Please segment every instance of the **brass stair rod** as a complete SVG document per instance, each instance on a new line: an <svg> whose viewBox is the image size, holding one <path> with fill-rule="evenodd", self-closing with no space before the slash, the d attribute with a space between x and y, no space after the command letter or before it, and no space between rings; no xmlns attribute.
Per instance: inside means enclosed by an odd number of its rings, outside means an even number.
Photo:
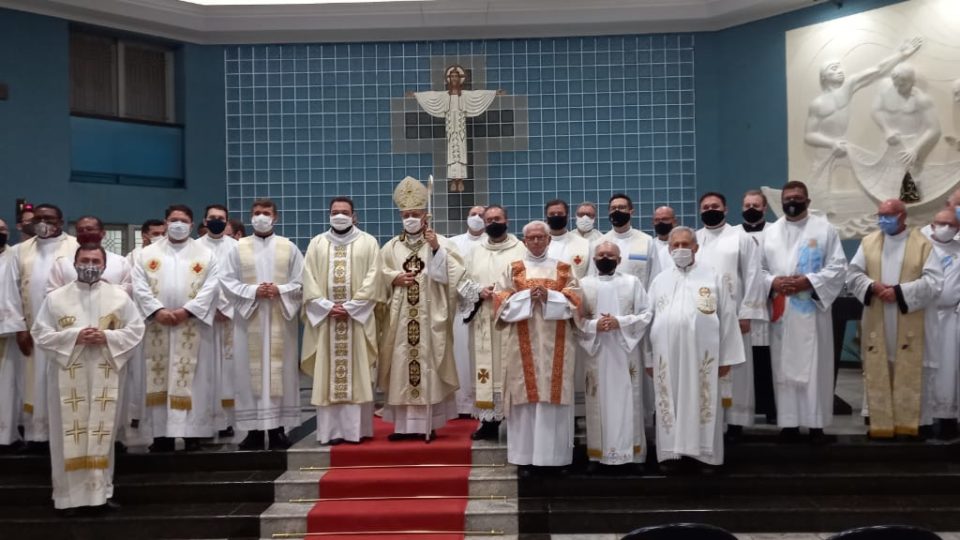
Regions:
<svg viewBox="0 0 960 540"><path fill-rule="evenodd" d="M449 499L482 500L499 500L503 501L507 500L507 496L489 495L482 496L456 495L451 496L441 495L423 495L421 496L383 496L361 497L335 498L297 498L288 500L291 503L309 503L326 502L349 501L399 500L445 500Z"/></svg>

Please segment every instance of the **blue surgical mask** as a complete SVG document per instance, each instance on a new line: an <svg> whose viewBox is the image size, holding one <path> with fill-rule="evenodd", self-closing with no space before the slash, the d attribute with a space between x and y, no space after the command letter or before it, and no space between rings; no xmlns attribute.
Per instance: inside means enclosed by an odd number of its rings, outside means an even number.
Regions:
<svg viewBox="0 0 960 540"><path fill-rule="evenodd" d="M899 228L899 221L897 216L888 216L882 215L878 217L878 225L881 231L888 235L893 235L897 233Z"/></svg>

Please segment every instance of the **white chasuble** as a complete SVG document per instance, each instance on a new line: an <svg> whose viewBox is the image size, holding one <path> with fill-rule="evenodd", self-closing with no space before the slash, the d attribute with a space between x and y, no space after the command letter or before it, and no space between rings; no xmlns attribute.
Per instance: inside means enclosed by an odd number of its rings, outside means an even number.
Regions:
<svg viewBox="0 0 960 540"><path fill-rule="evenodd" d="M526 252L525 245L510 233L502 242L493 242L488 238L465 259L466 276L457 287L460 297L460 309L456 320L467 320L469 332L469 345L467 369L467 377L461 376L461 385L466 378L472 393L471 412L478 418L485 421L503 420L501 342L504 333L495 329L494 299L480 300L480 292L485 288L497 285L504 273L513 261L521 260Z"/></svg>
<svg viewBox="0 0 960 540"><path fill-rule="evenodd" d="M16 384L19 353L16 341L16 333L27 329L23 316L20 294L17 289L15 263L12 251L8 248L0 253L0 445L8 445L19 439L17 428L20 412L20 404Z"/></svg>
<svg viewBox="0 0 960 540"><path fill-rule="evenodd" d="M736 305L724 289L724 282L713 268L698 261L685 269L674 268L660 273L650 286L649 300L653 315L651 331L652 357L647 364L652 371L655 393L657 446L658 462L688 456L709 464L718 465L723 463L722 412L718 373L720 366L733 366L744 362L744 347L739 327Z"/></svg>
<svg viewBox="0 0 960 540"><path fill-rule="evenodd" d="M48 351L52 360L47 367L47 380L51 435L50 439L54 503L56 508L103 505L113 494L113 453L118 427L119 404L122 400L126 363L144 333L144 323L134 303L121 287L102 282L87 285L75 281L49 294L32 328L38 346ZM85 328L97 328L106 335L106 343L101 345L85 344L77 345L78 334Z"/></svg>
<svg viewBox="0 0 960 540"><path fill-rule="evenodd" d="M215 431L215 402L219 397L216 390L212 326L218 300L217 262L213 253L191 238L177 244L163 238L143 249L137 265L133 269L133 291L142 315L147 317L144 351L146 373L144 422L149 425L140 427L154 437L211 437ZM151 317L160 309L174 310L184 308L192 316L176 326L161 325Z"/></svg>
<svg viewBox="0 0 960 540"><path fill-rule="evenodd" d="M34 237L18 245L15 252L17 272L23 313L27 328L31 327L46 295L51 270L58 257L74 257L78 244L74 237L63 233L58 236L44 239ZM49 428L46 403L46 368L49 354L44 350L34 347L32 354L23 358L22 369L18 376L19 392L22 402L22 414L21 421L25 430L25 440L30 441L47 441Z"/></svg>
<svg viewBox="0 0 960 540"><path fill-rule="evenodd" d="M760 251L758 244L745 234L742 228L735 228L726 223L714 229L702 228L696 231L699 247L697 258L701 264L708 264L714 267L720 278L723 292L736 306L737 317L741 320L767 320L766 301L762 288ZM721 390L727 423L742 426L754 425L755 401L752 356L752 346L750 335L746 334L743 338L745 353L745 362L730 370L729 375L721 379Z"/></svg>
<svg viewBox="0 0 960 540"><path fill-rule="evenodd" d="M582 280L583 316L578 334L580 344L586 354L585 379L585 393L587 420L587 454L589 459L609 465L618 465L631 462L644 463L647 451L644 430L642 388L643 371L638 346L645 334L652 316L644 288L636 277L624 273L610 276L591 276ZM597 331L598 320L605 314L616 318L620 328L607 331Z"/></svg>
<svg viewBox="0 0 960 540"><path fill-rule="evenodd" d="M501 341L505 415L508 419L508 462L519 465L560 466L571 463L573 443L575 344L573 321L581 302L578 281L569 265L543 256L535 257L528 252L522 260L514 261L504 273L498 285L495 308L498 329L506 330L506 336ZM530 290L538 285L547 289L547 297L542 305L534 302Z"/></svg>
<svg viewBox="0 0 960 540"><path fill-rule="evenodd" d="M303 257L296 245L286 238L272 234L266 238L255 235L241 239L226 261L222 275L223 287L234 307L234 340L236 415L237 426L244 430L267 430L283 427L289 429L300 425L298 329L302 290ZM260 283L274 283L280 292L278 298L257 298L256 291Z"/></svg>
<svg viewBox="0 0 960 540"><path fill-rule="evenodd" d="M943 243L931 238L934 251L943 268L944 280L942 291L936 303L939 329L939 363L928 394L930 417L945 419L957 419L960 415L958 404L958 385L960 385L960 370L957 365L960 361L960 300L960 242L956 239Z"/></svg>
<svg viewBox="0 0 960 540"><path fill-rule="evenodd" d="M217 305L218 316L216 316L213 325L213 347L215 362L214 380L218 386L219 401L215 401L216 428L221 430L233 425L235 405L235 383L233 329L234 309L222 285L223 264L221 262L217 278L220 282ZM234 238L224 235L215 239L208 234L196 240L213 253L217 261L225 262L238 245Z"/></svg>
<svg viewBox="0 0 960 540"><path fill-rule="evenodd" d="M496 96L496 90L462 90L460 95L451 94L446 91L428 91L415 93L416 100L425 111L432 116L445 118L447 143L447 171L446 178L451 179L466 179L468 175L467 167L468 163L466 118L479 116L489 108Z"/></svg>
<svg viewBox="0 0 960 540"><path fill-rule="evenodd" d="M799 221L788 221L785 217L765 227L763 249L764 287L772 301L770 312L770 347L778 427L797 427L822 428L830 425L833 416L834 360L832 316L831 307L843 288L846 271L846 260L837 231L823 216L811 215ZM811 290L784 297L772 291L772 283L776 277L805 276L813 286Z"/></svg>
<svg viewBox="0 0 960 540"><path fill-rule="evenodd" d="M471 362L471 351L469 325L459 313L454 319L454 355L460 386L455 395L458 414L469 414L473 413L475 397L473 379L474 373ZM487 234L474 235L469 232L450 238L451 243L455 246L462 259L466 262L473 250L485 242L487 238ZM466 268L470 267L465 263Z"/></svg>
<svg viewBox="0 0 960 540"><path fill-rule="evenodd" d="M373 387L373 372L377 357L377 326L373 313L376 303L376 260L379 249L376 239L354 227L344 235L331 231L314 237L308 246L304 262L303 283L304 329L301 370L313 379L312 403L317 407L317 440L323 444L337 438L359 443L362 437L372 437ZM335 319L328 314L338 304L342 305L349 316L345 319Z"/></svg>
<svg viewBox="0 0 960 540"><path fill-rule="evenodd" d="M386 305L378 318L378 327L382 329L378 353L378 387L386 392L387 407L384 412L384 419L394 422L396 433L426 433L431 429L437 429L457 414L453 397L459 385L453 353L453 320L457 306L456 287L464 273L462 259L447 239L439 237L440 247L435 253L420 235L403 234L388 241L381 250L378 265L378 299ZM393 279L405 272L416 273L416 282L408 287L393 286Z"/></svg>

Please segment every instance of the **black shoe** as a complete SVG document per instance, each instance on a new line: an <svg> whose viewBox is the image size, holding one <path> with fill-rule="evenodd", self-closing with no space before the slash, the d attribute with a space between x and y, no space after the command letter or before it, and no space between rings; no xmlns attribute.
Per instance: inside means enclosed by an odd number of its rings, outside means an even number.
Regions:
<svg viewBox="0 0 960 540"><path fill-rule="evenodd" d="M50 451L49 441L28 441L18 452L22 454L33 455L49 455Z"/></svg>
<svg viewBox="0 0 960 540"><path fill-rule="evenodd" d="M222 438L226 438L233 437L235 434L234 430L232 426L228 426L228 428L219 431L218 433L218 437Z"/></svg>
<svg viewBox="0 0 960 540"><path fill-rule="evenodd" d="M499 439L499 433L500 421L483 421L480 426L471 436L471 440L495 440Z"/></svg>
<svg viewBox="0 0 960 540"><path fill-rule="evenodd" d="M59 517L69 519L75 518L81 515L80 508L75 507L73 508L61 509L57 509L56 513Z"/></svg>
<svg viewBox="0 0 960 540"><path fill-rule="evenodd" d="M394 442L398 441L411 440L419 436L419 434L397 433L396 432L388 435L388 440Z"/></svg>
<svg viewBox="0 0 960 540"><path fill-rule="evenodd" d="M270 450L285 450L290 448L293 444L286 435L283 427L277 428L268 431L269 444Z"/></svg>
<svg viewBox="0 0 960 540"><path fill-rule="evenodd" d="M782 428L779 435L779 443L791 444L799 442L801 438L799 427L790 427L788 428Z"/></svg>
<svg viewBox="0 0 960 540"><path fill-rule="evenodd" d="M264 432L261 430L251 430L244 439L238 446L239 449L244 450L263 450L266 448L264 438Z"/></svg>
<svg viewBox="0 0 960 540"><path fill-rule="evenodd" d="M645 474L646 468L644 463L633 463L631 464L627 464L623 467L627 470L627 474L636 475L641 475L641 476Z"/></svg>
<svg viewBox="0 0 960 540"><path fill-rule="evenodd" d="M195 452L201 450L201 445L200 438L191 437L187 438L184 438L184 451L189 452Z"/></svg>
<svg viewBox="0 0 960 540"><path fill-rule="evenodd" d="M528 479L534 476L534 470L532 465L518 465L517 468L517 472L518 478L524 479Z"/></svg>
<svg viewBox="0 0 960 540"><path fill-rule="evenodd" d="M458 419L467 420L472 419L472 415L471 414L463 413L459 413L458 415Z"/></svg>
<svg viewBox="0 0 960 540"><path fill-rule="evenodd" d="M114 445L114 449L116 454L123 454L127 453L128 450L126 446L120 441L115 441Z"/></svg>
<svg viewBox="0 0 960 540"><path fill-rule="evenodd" d="M0 445L0 455L6 455L19 453L24 445L23 441L17 440L12 443L8 445Z"/></svg>
<svg viewBox="0 0 960 540"><path fill-rule="evenodd" d="M823 428L810 428L809 433L809 439L811 444L816 446L820 446L829 444L835 440L834 436L825 434Z"/></svg>
<svg viewBox="0 0 960 540"><path fill-rule="evenodd" d="M713 476L718 475L721 471L721 465L712 465L704 463L700 463L698 467L701 475L708 476Z"/></svg>
<svg viewBox="0 0 960 540"><path fill-rule="evenodd" d="M724 439L727 444L736 444L741 441L742 436L743 426L737 425L729 424L726 432L724 435Z"/></svg>
<svg viewBox="0 0 960 540"><path fill-rule="evenodd" d="M601 468L601 464L596 461L589 461L586 468L586 474L591 475L596 475L600 474Z"/></svg>
<svg viewBox="0 0 960 540"><path fill-rule="evenodd" d="M937 439L942 440L952 440L960 436L960 429L958 429L958 423L957 419L938 419L938 428Z"/></svg>
<svg viewBox="0 0 960 540"><path fill-rule="evenodd" d="M171 437L157 437L152 444L148 447L148 451L151 453L174 452L175 448L175 439Z"/></svg>
<svg viewBox="0 0 960 540"><path fill-rule="evenodd" d="M671 459L659 463L658 465L661 472L666 475L675 475L679 474L683 472L683 465L681 459Z"/></svg>

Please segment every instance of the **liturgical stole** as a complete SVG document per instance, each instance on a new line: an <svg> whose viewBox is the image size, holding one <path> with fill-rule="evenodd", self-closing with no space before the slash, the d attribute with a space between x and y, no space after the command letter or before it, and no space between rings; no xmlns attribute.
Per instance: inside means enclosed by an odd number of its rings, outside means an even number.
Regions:
<svg viewBox="0 0 960 540"><path fill-rule="evenodd" d="M270 356L269 367L269 389L271 397L281 397L283 393L283 364L284 320L279 301L270 301L269 352ZM250 372L253 393L258 396L262 395L263 331L260 319L261 304L248 321L247 330ZM256 258L254 252L253 237L248 237L239 241L237 246L241 269L241 277L244 283L250 285L258 284L256 269ZM275 246L273 283L284 284L289 283L289 264L291 243L280 238L276 238Z"/></svg>

